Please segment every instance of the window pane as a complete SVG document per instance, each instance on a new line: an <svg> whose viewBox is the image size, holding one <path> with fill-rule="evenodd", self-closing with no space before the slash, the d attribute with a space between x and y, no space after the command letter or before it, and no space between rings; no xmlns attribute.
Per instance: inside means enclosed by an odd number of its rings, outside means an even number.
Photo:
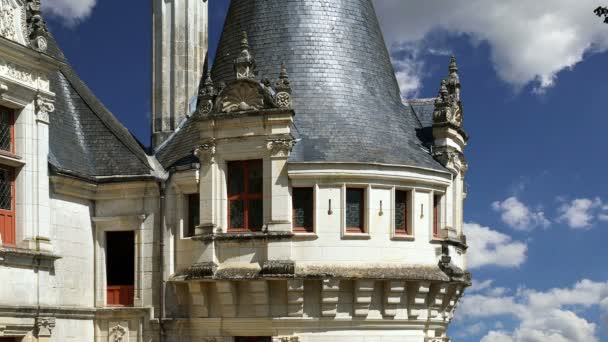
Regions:
<svg viewBox="0 0 608 342"><path fill-rule="evenodd" d="M249 194L261 194L263 191L263 173L262 162L258 160L249 162Z"/></svg>
<svg viewBox="0 0 608 342"><path fill-rule="evenodd" d="M252 231L260 231L262 227L263 223L263 200L250 200L249 203L248 221L249 226L248 229Z"/></svg>
<svg viewBox="0 0 608 342"><path fill-rule="evenodd" d="M0 209L5 210L12 210L12 172L9 170L0 168Z"/></svg>
<svg viewBox="0 0 608 342"><path fill-rule="evenodd" d="M243 164L239 162L229 162L228 165L228 195L236 195L241 194L245 192L244 179Z"/></svg>
<svg viewBox="0 0 608 342"><path fill-rule="evenodd" d="M346 224L347 228L357 228L363 231L363 217L364 195L364 189L347 189L346 204Z"/></svg>
<svg viewBox="0 0 608 342"><path fill-rule="evenodd" d="M0 108L0 149L5 151L12 152L12 140L11 136L12 130L12 112L4 108Z"/></svg>
<svg viewBox="0 0 608 342"><path fill-rule="evenodd" d="M308 231L312 231L313 225L313 188L294 188L292 192L293 196L292 198L293 206L293 224L295 228L304 228Z"/></svg>
<svg viewBox="0 0 608 342"><path fill-rule="evenodd" d="M186 233L186 237L190 237L195 235L195 227L200 224L200 198L199 194L192 194L188 196L188 225Z"/></svg>
<svg viewBox="0 0 608 342"><path fill-rule="evenodd" d="M230 229L241 229L245 228L244 215L244 201L240 200L231 200L229 204L230 206Z"/></svg>
<svg viewBox="0 0 608 342"><path fill-rule="evenodd" d="M134 264L135 252L135 248L134 231L127 231L125 232L106 232L106 266L107 284L108 286L117 285L134 285L134 278L135 268Z"/></svg>
<svg viewBox="0 0 608 342"><path fill-rule="evenodd" d="M407 232L407 192L403 191L395 191L395 230L399 232L403 233Z"/></svg>

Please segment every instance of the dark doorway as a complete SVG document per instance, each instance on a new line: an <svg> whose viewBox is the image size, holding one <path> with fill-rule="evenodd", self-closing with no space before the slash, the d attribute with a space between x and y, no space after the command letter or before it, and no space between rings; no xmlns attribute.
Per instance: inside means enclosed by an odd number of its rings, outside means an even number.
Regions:
<svg viewBox="0 0 608 342"><path fill-rule="evenodd" d="M106 232L106 265L107 287L107 304L113 306L133 306L135 269L135 244L133 231L128 231L124 232Z"/></svg>
<svg viewBox="0 0 608 342"><path fill-rule="evenodd" d="M269 337L235 337L235 342L271 342L271 338Z"/></svg>

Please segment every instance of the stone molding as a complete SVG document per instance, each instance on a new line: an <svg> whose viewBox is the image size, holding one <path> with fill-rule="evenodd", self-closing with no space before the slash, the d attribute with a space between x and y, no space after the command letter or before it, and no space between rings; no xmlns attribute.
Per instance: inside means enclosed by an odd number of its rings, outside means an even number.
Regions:
<svg viewBox="0 0 608 342"><path fill-rule="evenodd" d="M32 269L45 269L49 270L53 269L55 260L61 259L61 256L51 253L27 249L8 247L0 247L0 265L11 267L9 266L22 267Z"/></svg>
<svg viewBox="0 0 608 342"><path fill-rule="evenodd" d="M289 155L295 145L295 141L291 138L270 138L267 143L267 149L269 150L272 157L289 157Z"/></svg>
<svg viewBox="0 0 608 342"><path fill-rule="evenodd" d="M52 333L52 331L55 327L56 323L56 321L54 317L37 317L36 320L35 326L36 336L40 338L41 337L51 337Z"/></svg>
<svg viewBox="0 0 608 342"><path fill-rule="evenodd" d="M215 142L212 138L211 140L205 142L198 147L194 151L194 155L199 159L202 164L213 164L215 161L216 150L216 146Z"/></svg>
<svg viewBox="0 0 608 342"><path fill-rule="evenodd" d="M36 108L36 112L37 120L44 123L49 123L49 114L54 112L55 108L53 99L46 97L47 96L38 95L35 102Z"/></svg>

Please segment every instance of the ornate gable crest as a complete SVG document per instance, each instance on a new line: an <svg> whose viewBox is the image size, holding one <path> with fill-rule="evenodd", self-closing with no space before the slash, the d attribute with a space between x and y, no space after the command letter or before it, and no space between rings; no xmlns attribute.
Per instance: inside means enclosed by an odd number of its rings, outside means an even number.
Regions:
<svg viewBox="0 0 608 342"><path fill-rule="evenodd" d="M250 111L257 111L265 109L280 108L290 109L292 104L291 97L291 84L288 76L286 64L282 64L280 69L279 78L274 87L270 81L266 79L262 81L256 79L256 62L249 49L248 35L244 32L241 42L241 52L234 62L235 80L224 86L216 88L208 71L204 81L199 91L197 110L198 115L205 116L215 113L232 113Z"/></svg>
<svg viewBox="0 0 608 342"><path fill-rule="evenodd" d="M21 1L13 0L0 0L0 36L14 41L27 46L27 41L25 31L26 22L25 13L25 9Z"/></svg>
<svg viewBox="0 0 608 342"><path fill-rule="evenodd" d="M450 124L460 128L462 127L463 113L462 103L460 97L460 92L461 86L456 61L454 55L451 58L449 69L449 75L442 81L438 95L435 101L435 110L433 114L433 120L434 124Z"/></svg>

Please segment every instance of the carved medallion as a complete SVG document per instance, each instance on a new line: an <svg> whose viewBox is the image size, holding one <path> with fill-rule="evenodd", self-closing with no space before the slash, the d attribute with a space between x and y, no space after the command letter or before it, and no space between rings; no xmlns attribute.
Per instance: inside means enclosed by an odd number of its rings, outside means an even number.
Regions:
<svg viewBox="0 0 608 342"><path fill-rule="evenodd" d="M281 92L276 95L275 100L277 105L281 108L290 108L291 106L291 97L289 93L285 92Z"/></svg>
<svg viewBox="0 0 608 342"><path fill-rule="evenodd" d="M115 322L110 326L112 326L109 331L108 340L108 342L127 342L129 341L129 337L128 322L123 322L119 323Z"/></svg>

